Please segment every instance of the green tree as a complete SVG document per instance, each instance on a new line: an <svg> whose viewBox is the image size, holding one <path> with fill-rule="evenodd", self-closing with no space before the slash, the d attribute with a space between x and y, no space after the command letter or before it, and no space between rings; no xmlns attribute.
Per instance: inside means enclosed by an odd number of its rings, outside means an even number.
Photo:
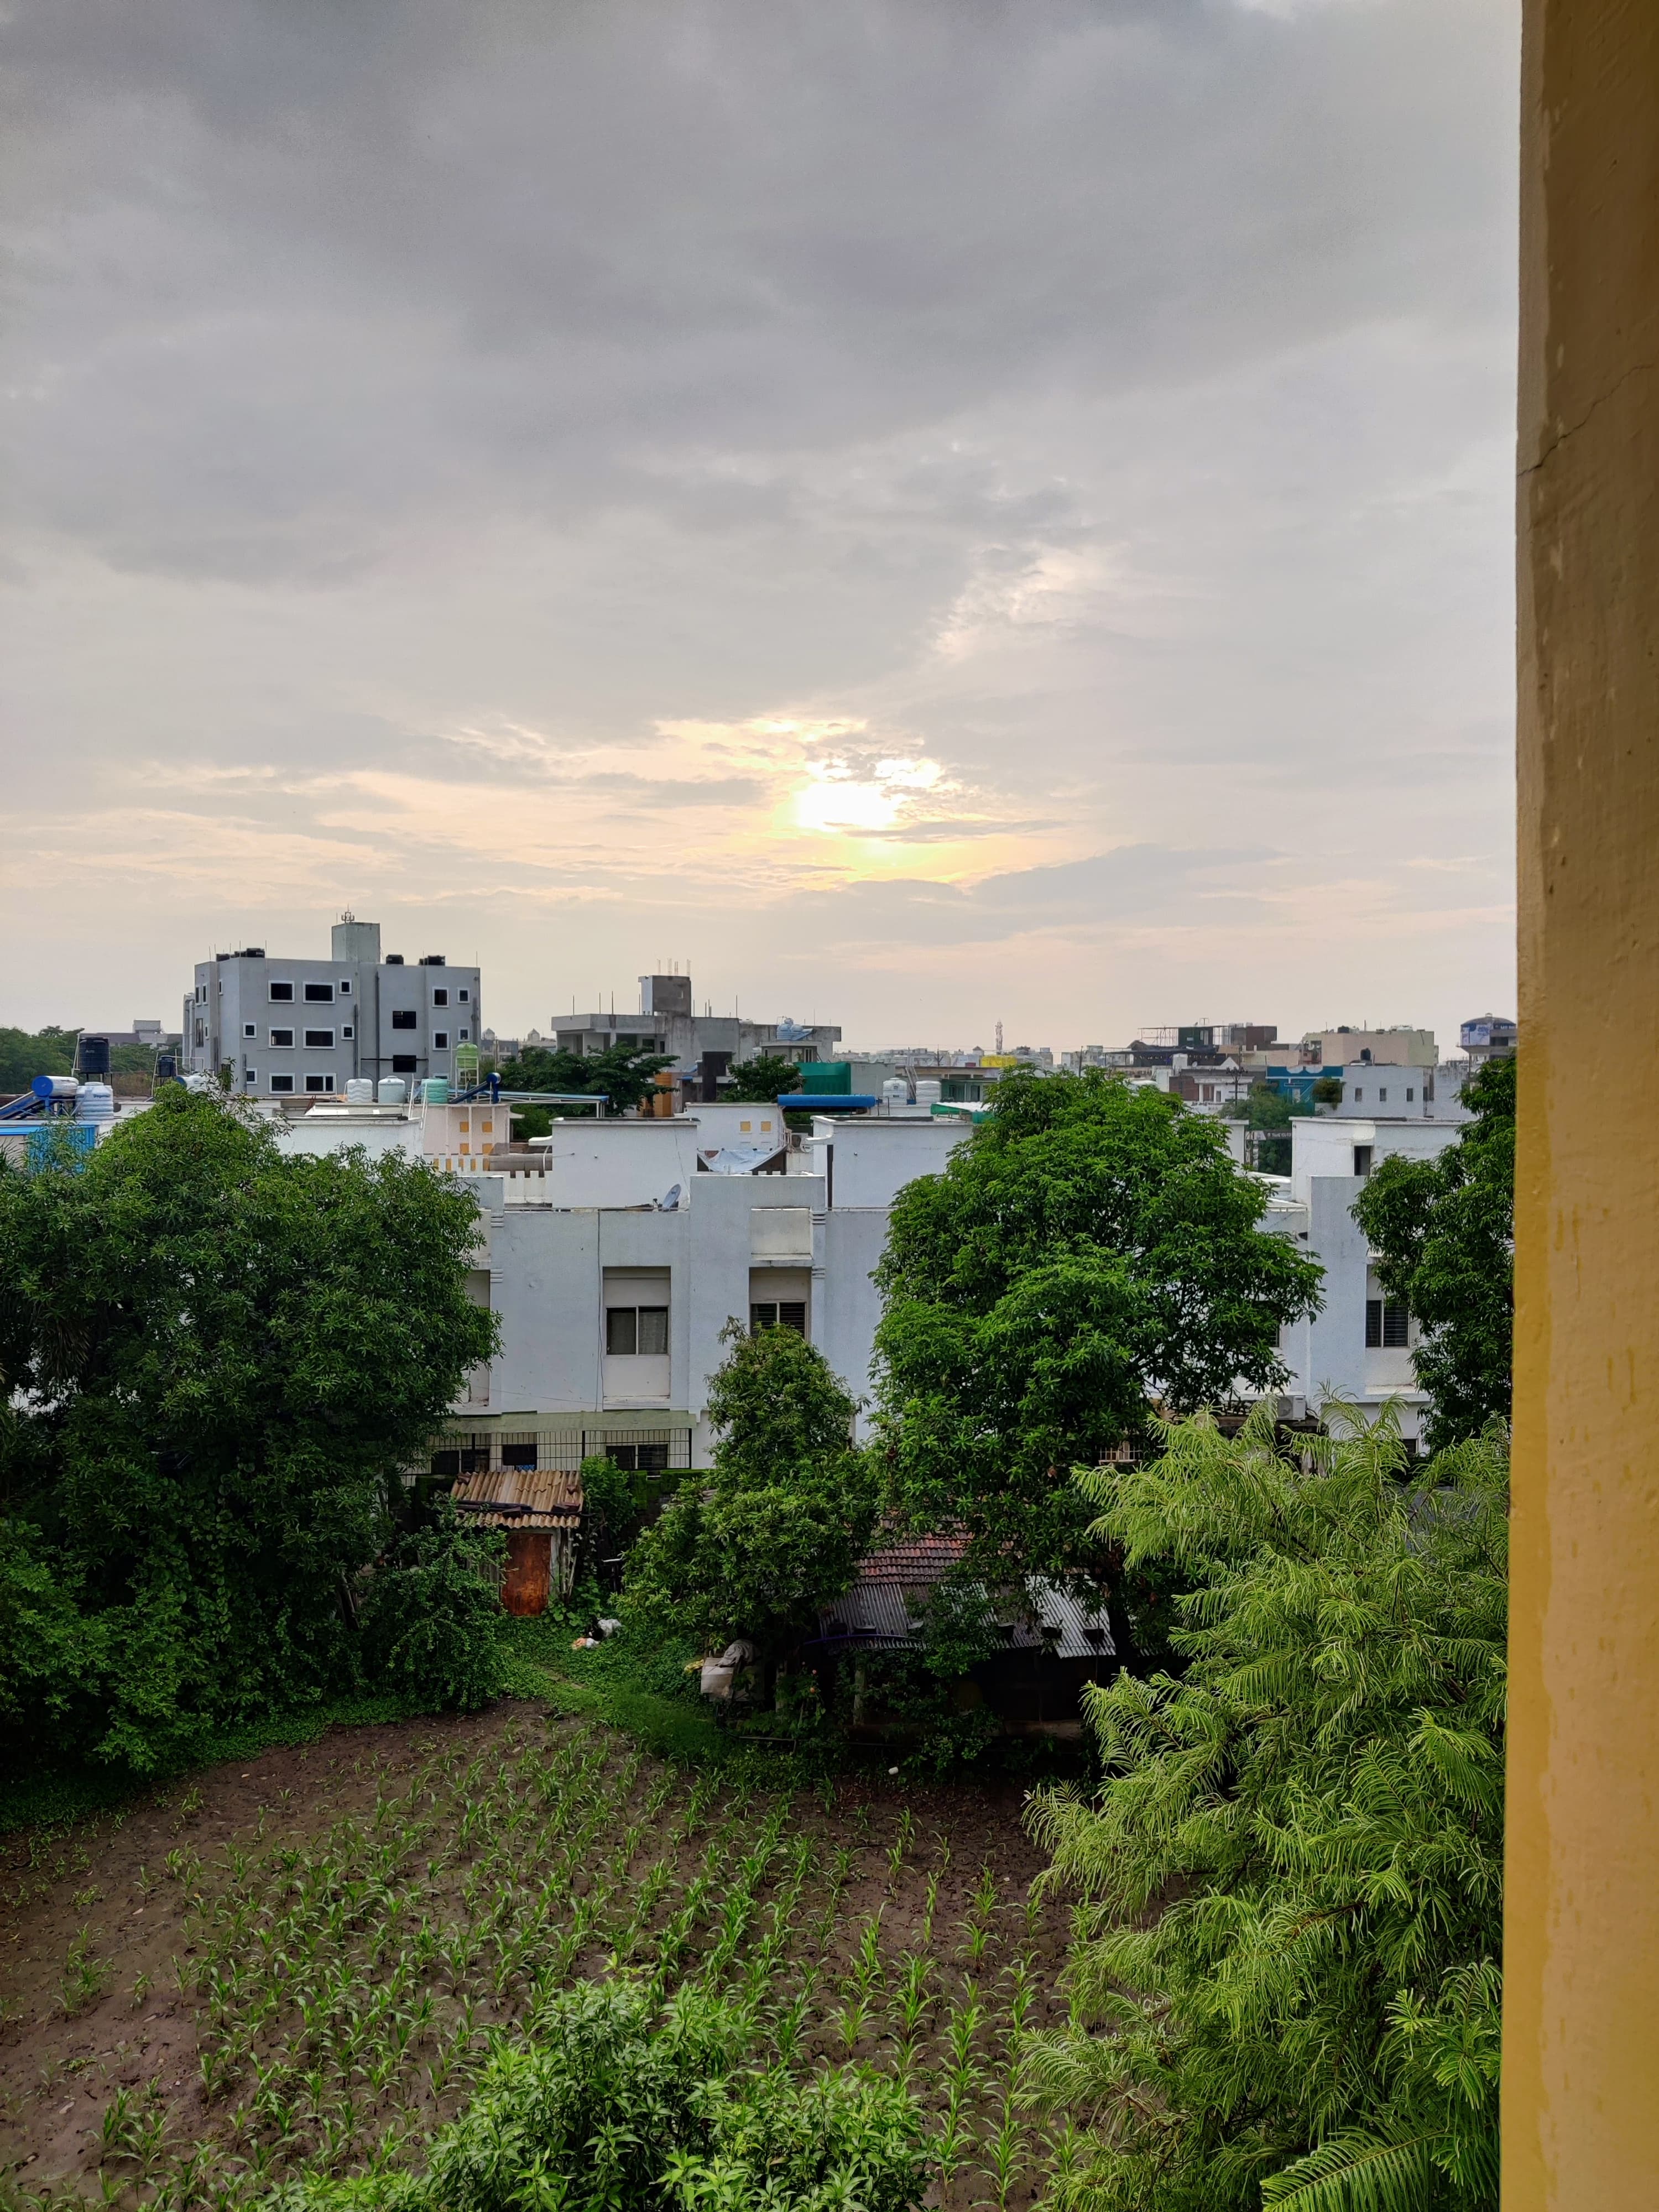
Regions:
<svg viewBox="0 0 1659 2212"><path fill-rule="evenodd" d="M361 1656L353 1620L362 1577L394 1534L404 1468L420 1454L472 1364L490 1355L496 1325L465 1296L475 1204L455 1186L397 1158L283 1156L269 1130L222 1101L170 1086L149 1111L118 1129L75 1171L0 1170L0 1369L14 1401L0 1437L0 1724L17 1750L85 1747L143 1770L185 1750L210 1725L315 1699L356 1678Z"/></svg>
<svg viewBox="0 0 1659 2212"><path fill-rule="evenodd" d="M723 1334L732 1349L708 1387L708 1415L720 1434L708 1477L690 1476L635 1547L624 1585L630 1605L666 1631L713 1649L747 1638L767 1664L787 1658L812 1628L820 1607L847 1590L874 1527L877 1494L867 1462L850 1441L856 1405L817 1349L795 1331L777 1327L750 1334L734 1320Z"/></svg>
<svg viewBox="0 0 1659 2212"><path fill-rule="evenodd" d="M995 1112L954 1151L943 1173L907 1185L893 1206L888 1246L877 1273L884 1306L877 1336L879 1438L894 1504L916 1525L965 1524L981 1563L1066 1573L1093 1559L1082 1539L1087 1516L1068 1471L1150 1430L1154 1397L1182 1412L1231 1396L1238 1385L1267 1391L1284 1378L1276 1344L1282 1326L1316 1305L1321 1271L1284 1239L1261 1231L1261 1186L1236 1170L1214 1120L1186 1112L1178 1101L1094 1071L1041 1079L1015 1070L1000 1083Z"/></svg>
<svg viewBox="0 0 1659 2212"><path fill-rule="evenodd" d="M1428 1440L1436 1448L1480 1431L1493 1416L1507 1418L1510 1402L1512 1343L1516 1062L1504 1058L1487 1062L1462 1092L1475 1118L1435 1161L1388 1158L1372 1173L1352 1211L1378 1256L1378 1276L1385 1294L1409 1307L1422 1332L1413 1358L1419 1382L1431 1399Z"/></svg>
<svg viewBox="0 0 1659 2212"><path fill-rule="evenodd" d="M653 1078L659 1070L672 1065L672 1057L617 1045L598 1054L584 1055L562 1049L549 1052L535 1048L501 1066L499 1072L504 1090L562 1093L605 1098L612 1113L635 1107L654 1087ZM548 1134L552 1119L588 1112L586 1108L514 1108L511 1110L514 1123L524 1135Z"/></svg>
<svg viewBox="0 0 1659 2212"><path fill-rule="evenodd" d="M1230 1441L1206 1418L1169 1428L1156 1465L1079 1477L1103 1512L1099 1532L1137 1559L1175 1559L1195 1588L1178 1601L1184 1672L1091 1692L1089 1717L1107 1777L1095 1798L1052 1790L1036 1801L1032 1826L1054 1855L1049 1881L1076 1894L1068 2031L1036 2039L1029 2056L1032 2087L1086 2123L1086 2141L1055 2201L1060 2212L1249 2212L1261 2204L1326 2212L1488 2212L1496 2206L1506 1590L1506 1448L1500 1431L1457 1446L1413 1486L1393 1410L1371 1426L1353 1412L1287 1456L1261 1410Z"/></svg>
<svg viewBox="0 0 1659 2212"><path fill-rule="evenodd" d="M800 1066L778 1055L760 1054L747 1061L734 1063L728 1072L728 1079L719 1086L721 1101L762 1103L775 1103L780 1097L804 1089Z"/></svg>
<svg viewBox="0 0 1659 2212"><path fill-rule="evenodd" d="M15 1027L0 1027L0 1097L11 1097L27 1090L34 1077L40 1074L68 1074L72 1071L77 1032L50 1025L33 1034Z"/></svg>

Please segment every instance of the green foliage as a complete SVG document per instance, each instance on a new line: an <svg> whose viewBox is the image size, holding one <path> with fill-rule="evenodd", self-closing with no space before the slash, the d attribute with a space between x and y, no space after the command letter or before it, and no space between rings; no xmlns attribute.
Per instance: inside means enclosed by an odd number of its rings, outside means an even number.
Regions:
<svg viewBox="0 0 1659 2212"><path fill-rule="evenodd" d="M397 1158L283 1157L270 1133L219 1100L170 1086L149 1111L118 1129L74 1172L0 1170L0 1370L15 1397L0 1433L0 1731L10 1756L95 1754L141 1772L174 1764L212 1730L339 1694L359 1680L350 1588L389 1540L401 1474L452 1403L465 1370L493 1349L495 1324L465 1294L475 1207L456 1187Z"/></svg>
<svg viewBox="0 0 1659 2212"><path fill-rule="evenodd" d="M619 1045L587 1057L563 1049L549 1052L533 1048L499 1068L503 1090L553 1092L606 1097L612 1113L635 1107L654 1086L653 1079L659 1070L672 1065L672 1057ZM547 1133L547 1127L533 1127L532 1121L548 1122L564 1113L586 1114L586 1108L513 1109L514 1120L526 1134Z"/></svg>
<svg viewBox="0 0 1659 2212"><path fill-rule="evenodd" d="M1493 1417L1506 1418L1510 1411L1512 1352L1516 1062L1507 1059L1488 1061L1462 1094L1476 1117L1435 1161L1388 1158L1371 1174L1352 1211L1378 1256L1378 1275L1387 1294L1409 1306L1423 1332L1413 1358L1418 1380L1431 1398L1429 1438L1436 1448L1480 1432Z"/></svg>
<svg viewBox="0 0 1659 2212"><path fill-rule="evenodd" d="M781 1096L804 1089L799 1066L782 1057L762 1054L747 1061L734 1063L728 1071L728 1079L720 1085L720 1096L722 1102L764 1103L774 1103Z"/></svg>
<svg viewBox="0 0 1659 2212"><path fill-rule="evenodd" d="M604 1562L623 1556L633 1544L647 1516L650 1479L623 1471L608 1455L591 1455L582 1462L580 1474L583 1502L577 1574L578 1583L597 1582Z"/></svg>
<svg viewBox="0 0 1659 2212"><path fill-rule="evenodd" d="M424 2172L301 2183L272 2199L279 2212L907 2212L920 2205L927 2180L921 2112L914 2099L894 2083L847 2067L799 2083L781 2069L742 2071L738 2063L753 2023L741 2007L689 1990L663 2012L641 1986L585 1984L552 1997L534 2014L526 2045L497 2045L470 2107L433 2138Z"/></svg>
<svg viewBox="0 0 1659 2212"><path fill-rule="evenodd" d="M1340 1103L1344 1095L1345 1085L1342 1079L1335 1076L1320 1076L1311 1085L1310 1097L1316 1104L1336 1105Z"/></svg>
<svg viewBox="0 0 1659 2212"><path fill-rule="evenodd" d="M1088 2147L1055 2202L1063 2212L1243 2212L1262 2202L1307 2212L1486 2212L1496 2203L1506 1585L1506 1448L1500 1431L1463 1443L1414 1478L1391 1409L1369 1428L1357 1413L1336 1418L1337 1436L1297 1440L1303 1461L1281 1455L1264 1409L1231 1442L1206 1417L1169 1427L1156 1465L1080 1478L1129 1559L1172 1559L1195 1587L1179 1603L1185 1677L1129 1678L1090 1694L1090 1717L1107 1777L1096 1799L1054 1791L1036 1800L1033 1826L1054 1854L1051 1879L1077 1892L1070 2033L1039 2039L1029 2054L1032 2087L1089 2123Z"/></svg>
<svg viewBox="0 0 1659 2212"><path fill-rule="evenodd" d="M9 1097L27 1090L35 1075L71 1073L78 1032L51 1024L33 1034L15 1027L0 1026L0 1097Z"/></svg>
<svg viewBox="0 0 1659 2212"><path fill-rule="evenodd" d="M1319 1268L1256 1224L1264 1202L1260 1185L1235 1170L1214 1121L1186 1113L1179 1102L1092 1072L1040 1079L1015 1071L999 1084L996 1112L955 1151L944 1173L908 1184L894 1204L889 1243L877 1276L885 1303L878 1335L879 1426L895 1504L918 1525L965 1524L985 1559L1063 1573L1090 1564L1085 1510L1068 1469L1148 1429L1153 1394L1182 1411L1231 1395L1236 1376L1264 1391L1284 1377L1276 1346L1281 1325L1316 1304Z"/></svg>
<svg viewBox="0 0 1659 2212"><path fill-rule="evenodd" d="M1293 1099L1289 1094L1262 1080L1253 1084L1248 1099L1248 1117L1250 1127L1262 1133L1285 1132L1293 1119L1309 1117L1314 1110L1311 1103Z"/></svg>
<svg viewBox="0 0 1659 2212"><path fill-rule="evenodd" d="M766 1661L786 1655L811 1628L819 1607L846 1590L875 1523L874 1484L864 1458L850 1443L855 1406L817 1350L793 1330L771 1328L751 1335L734 1321L723 1334L732 1350L708 1386L708 1416L720 1435L708 1478L690 1478L639 1540L629 1561L625 1590L631 1607L659 1626L710 1649L747 1637Z"/></svg>
<svg viewBox="0 0 1659 2212"><path fill-rule="evenodd" d="M496 1534L461 1532L447 1498L441 1500L435 1525L404 1536L370 1580L358 1613L364 1661L370 1680L386 1692L428 1707L473 1711L489 1703L502 1686L501 1613L493 1569L504 1553L505 1540Z"/></svg>

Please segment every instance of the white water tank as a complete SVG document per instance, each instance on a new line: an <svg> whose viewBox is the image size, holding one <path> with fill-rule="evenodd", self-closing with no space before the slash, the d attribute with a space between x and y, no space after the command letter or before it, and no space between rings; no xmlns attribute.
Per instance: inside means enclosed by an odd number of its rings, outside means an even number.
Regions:
<svg viewBox="0 0 1659 2212"><path fill-rule="evenodd" d="M915 1085L915 1103L920 1107L929 1107L941 1101L942 1089L939 1080L933 1079L918 1079Z"/></svg>
<svg viewBox="0 0 1659 2212"><path fill-rule="evenodd" d="M908 1101L908 1085L903 1078L890 1077L884 1079L882 1085L882 1097L884 1103L889 1106L907 1104Z"/></svg>
<svg viewBox="0 0 1659 2212"><path fill-rule="evenodd" d="M115 1102L112 1089L107 1083L82 1082L75 1097L74 1118L78 1121L89 1122L112 1121L115 1117Z"/></svg>
<svg viewBox="0 0 1659 2212"><path fill-rule="evenodd" d="M344 1088L344 1094L347 1103L354 1105L368 1105L374 1102L374 1088L373 1081L368 1079L355 1078L347 1079Z"/></svg>
<svg viewBox="0 0 1659 2212"><path fill-rule="evenodd" d="M406 1098L406 1086L403 1078L391 1077L380 1080L376 1095L379 1104L391 1106L403 1106Z"/></svg>

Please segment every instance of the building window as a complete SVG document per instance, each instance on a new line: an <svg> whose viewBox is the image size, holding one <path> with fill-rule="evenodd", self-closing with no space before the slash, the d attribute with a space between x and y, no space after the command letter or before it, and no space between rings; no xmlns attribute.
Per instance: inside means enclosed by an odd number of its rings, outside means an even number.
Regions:
<svg viewBox="0 0 1659 2212"><path fill-rule="evenodd" d="M464 1027L458 1031L459 1042L464 1044L468 1042L470 1032Z"/></svg>
<svg viewBox="0 0 1659 2212"><path fill-rule="evenodd" d="M1388 1091L1384 1086L1378 1091L1378 1103L1387 1103Z"/></svg>
<svg viewBox="0 0 1659 2212"><path fill-rule="evenodd" d="M434 1049L444 1050L448 1048L448 1033L443 1030L434 1032L433 1045Z"/></svg>
<svg viewBox="0 0 1659 2212"><path fill-rule="evenodd" d="M630 1473L665 1473L669 1468L669 1448L666 1443L606 1443L605 1454L622 1471Z"/></svg>
<svg viewBox="0 0 1659 2212"><path fill-rule="evenodd" d="M751 1334L758 1334L763 1328L776 1327L789 1328L805 1336L806 1326L806 1309L805 1302L783 1301L751 1304L750 1311Z"/></svg>
<svg viewBox="0 0 1659 2212"><path fill-rule="evenodd" d="M342 998L351 994L352 986L349 979L341 979L338 987L339 994Z"/></svg>
<svg viewBox="0 0 1659 2212"><path fill-rule="evenodd" d="M257 1087L258 1079L257 1071L249 1066L245 1071L243 1081L245 1088Z"/></svg>
<svg viewBox="0 0 1659 2212"><path fill-rule="evenodd" d="M332 983L309 981L304 985L304 998L307 1003L331 1003L334 998L334 988Z"/></svg>
<svg viewBox="0 0 1659 2212"><path fill-rule="evenodd" d="M432 990L432 1004L435 1006L447 1006L448 1003L448 994L447 988L441 988Z"/></svg>
<svg viewBox="0 0 1659 2212"><path fill-rule="evenodd" d="M1358 1177L1368 1177L1372 1170L1374 1148L1371 1145L1354 1145L1353 1149L1353 1174Z"/></svg>
<svg viewBox="0 0 1659 2212"><path fill-rule="evenodd" d="M295 1079L292 1074L272 1074L270 1079L270 1086L272 1093L291 1093L295 1087Z"/></svg>
<svg viewBox="0 0 1659 2212"><path fill-rule="evenodd" d="M1365 1342L1367 1348L1407 1348L1409 1341L1409 1314L1407 1306L1398 1302L1377 1298L1366 1301Z"/></svg>
<svg viewBox="0 0 1659 2212"><path fill-rule="evenodd" d="M413 1030L417 1026L416 1012L411 1009L396 1009L392 1012L391 1025L393 1030Z"/></svg>
<svg viewBox="0 0 1659 2212"><path fill-rule="evenodd" d="M343 1024L340 1032L342 1039L348 1041L352 1040L356 1033L353 1024Z"/></svg>
<svg viewBox="0 0 1659 2212"><path fill-rule="evenodd" d="M458 1000L459 1004L469 1004L469 989L463 988L458 991Z"/></svg>
<svg viewBox="0 0 1659 2212"><path fill-rule="evenodd" d="M332 1092L334 1086L334 1076L331 1073L307 1073L305 1079L305 1087L307 1093L323 1093Z"/></svg>
<svg viewBox="0 0 1659 2212"><path fill-rule="evenodd" d="M611 1307L606 1310L606 1353L611 1356L665 1357L668 1353L668 1309L665 1306Z"/></svg>
<svg viewBox="0 0 1659 2212"><path fill-rule="evenodd" d="M538 1465L538 1450L534 1438L524 1439L503 1440L501 1448L501 1464L502 1468L529 1471L535 1470Z"/></svg>
<svg viewBox="0 0 1659 2212"><path fill-rule="evenodd" d="M245 1023L243 1026L243 1033L245 1039L252 1039L257 1037L257 1024L252 1023Z"/></svg>
<svg viewBox="0 0 1659 2212"><path fill-rule="evenodd" d="M1415 1099L1414 1087L1407 1087L1405 1095L1407 1103L1414 1103Z"/></svg>
<svg viewBox="0 0 1659 2212"><path fill-rule="evenodd" d="M292 1028L282 1028L273 1027L270 1032L270 1042L274 1048L292 1048L295 1039L295 1033Z"/></svg>
<svg viewBox="0 0 1659 2212"><path fill-rule="evenodd" d="M335 1042L335 1031L331 1029L308 1029L305 1030L305 1042L307 1048L315 1049L333 1049Z"/></svg>
<svg viewBox="0 0 1659 2212"><path fill-rule="evenodd" d="M394 1054L392 1057L392 1067L393 1074L411 1075L416 1072L417 1058L416 1054Z"/></svg>
<svg viewBox="0 0 1659 2212"><path fill-rule="evenodd" d="M269 998L273 1003L292 1003L294 1000L294 984L290 981L271 981L269 985Z"/></svg>
<svg viewBox="0 0 1659 2212"><path fill-rule="evenodd" d="M1364 1089L1357 1086L1352 1090L1352 1097L1355 1103L1363 1102L1364 1097Z"/></svg>

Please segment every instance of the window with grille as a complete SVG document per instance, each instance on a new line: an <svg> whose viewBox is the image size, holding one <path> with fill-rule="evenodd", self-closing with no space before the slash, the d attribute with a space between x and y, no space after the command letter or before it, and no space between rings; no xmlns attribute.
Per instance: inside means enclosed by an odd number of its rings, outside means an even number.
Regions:
<svg viewBox="0 0 1659 2212"><path fill-rule="evenodd" d="M295 1033L292 1028L283 1027L273 1027L270 1032L270 1042L275 1048L292 1048L295 1039Z"/></svg>
<svg viewBox="0 0 1659 2212"><path fill-rule="evenodd" d="M1406 1348L1409 1342L1409 1312L1406 1305L1398 1302L1377 1298L1366 1301L1365 1342L1367 1348Z"/></svg>
<svg viewBox="0 0 1659 2212"><path fill-rule="evenodd" d="M335 1031L331 1029L314 1029L307 1028L304 1033L305 1044L307 1048L319 1049L332 1049L335 1042Z"/></svg>
<svg viewBox="0 0 1659 2212"><path fill-rule="evenodd" d="M665 1306L612 1306L607 1309L605 1318L607 1355L623 1357L640 1356L665 1357L669 1353L668 1328L668 1309Z"/></svg>
<svg viewBox="0 0 1659 2212"><path fill-rule="evenodd" d="M755 1302L750 1308L751 1334L757 1334L765 1328L783 1327L805 1336L806 1328L806 1308L805 1301Z"/></svg>

